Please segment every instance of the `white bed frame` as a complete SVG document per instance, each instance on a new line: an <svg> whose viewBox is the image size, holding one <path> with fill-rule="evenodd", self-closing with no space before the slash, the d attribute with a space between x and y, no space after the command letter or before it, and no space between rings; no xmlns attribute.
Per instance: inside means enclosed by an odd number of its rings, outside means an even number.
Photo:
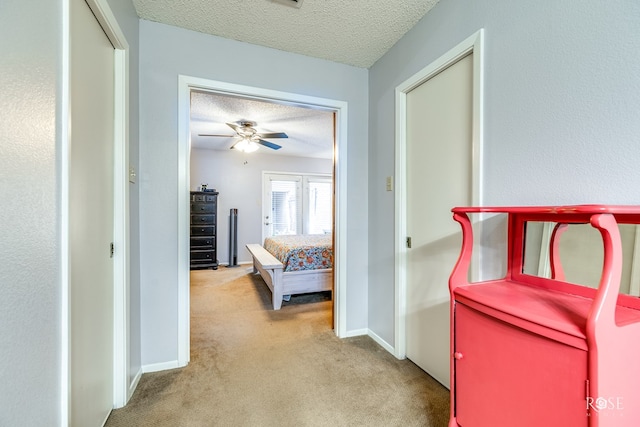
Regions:
<svg viewBox="0 0 640 427"><path fill-rule="evenodd" d="M272 292L272 302L274 310L280 310L284 295L291 295L332 290L333 286L333 269L308 270L284 272L282 263L264 248L259 244L247 244L246 247L252 256L253 260L253 273L260 273L263 279Z"/></svg>

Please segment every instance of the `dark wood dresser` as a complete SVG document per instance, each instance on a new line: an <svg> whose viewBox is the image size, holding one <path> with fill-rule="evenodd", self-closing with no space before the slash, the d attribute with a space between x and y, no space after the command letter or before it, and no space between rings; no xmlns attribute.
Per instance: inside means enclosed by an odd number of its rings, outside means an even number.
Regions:
<svg viewBox="0 0 640 427"><path fill-rule="evenodd" d="M218 269L217 250L217 200L218 192L191 192L190 197L190 269L207 268Z"/></svg>

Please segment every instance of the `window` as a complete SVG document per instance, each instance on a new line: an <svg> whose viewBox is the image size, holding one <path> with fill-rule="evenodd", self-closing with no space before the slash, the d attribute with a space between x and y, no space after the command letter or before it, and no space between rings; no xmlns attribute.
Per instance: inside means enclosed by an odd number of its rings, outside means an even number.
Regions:
<svg viewBox="0 0 640 427"><path fill-rule="evenodd" d="M263 177L264 199L264 232L265 237L273 235L312 234L318 234L331 233L333 225L333 206L332 202L333 190L332 178L328 175L301 175L264 173Z"/></svg>

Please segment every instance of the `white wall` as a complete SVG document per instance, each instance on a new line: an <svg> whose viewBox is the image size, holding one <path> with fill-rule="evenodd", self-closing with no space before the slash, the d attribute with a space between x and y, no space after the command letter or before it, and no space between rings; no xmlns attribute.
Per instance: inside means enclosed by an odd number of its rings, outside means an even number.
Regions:
<svg viewBox="0 0 640 427"><path fill-rule="evenodd" d="M55 425L60 415L61 314L60 247L59 238L60 190L57 145L60 135L57 113L60 101L59 75L61 55L59 43L62 32L61 19L51 19L62 15L60 2L23 2L17 1L2 2L0 17L0 52L0 112L0 198L0 282L2 293L0 304L0 425Z"/></svg>
<svg viewBox="0 0 640 427"><path fill-rule="evenodd" d="M369 262L372 268L369 280L369 328L390 344L394 342L394 306L393 195L384 191L384 177L394 173L394 88L482 27L485 28L485 62L484 205L603 203L640 204L640 174L637 169L640 162L640 72L640 4L634 0L603 2L564 1L560 2L518 2L487 0L442 0L370 70L369 227Z"/></svg>
<svg viewBox="0 0 640 427"><path fill-rule="evenodd" d="M251 257L245 247L246 243L262 243L262 171L289 172L311 174L332 174L333 166L332 160L263 154L259 151L246 154L236 150L220 151L192 148L191 153L191 190L195 192L202 183L207 183L209 188L214 188L220 193L218 197L218 221L217 228L218 261L223 264L227 264L229 259L229 217L230 209L238 209L238 263L251 262Z"/></svg>
<svg viewBox="0 0 640 427"><path fill-rule="evenodd" d="M172 363L178 358L177 327L178 191L177 186L178 158L178 76L182 75L348 102L348 207L347 254L349 269L347 278L348 330L358 330L367 326L367 210L368 74L367 70L216 37L147 21L140 21L140 250L142 337L142 365Z"/></svg>
<svg viewBox="0 0 640 427"><path fill-rule="evenodd" d="M66 154L61 151L63 82L62 67L63 2L26 2L9 0L2 3L0 17L0 51L4 52L0 57L0 109L4 118L0 121L0 242L0 283L2 287L0 302L0 397L0 425L49 426L60 425L63 382L61 373L62 355L62 292L61 273L62 253L60 229L61 221L61 159ZM137 16L130 0L108 0L131 48L130 71L132 92L130 102L132 112L130 142L134 150L137 145ZM139 340L139 334L132 333L132 369L140 365ZM132 302L132 328L135 328L136 306ZM131 280L134 290L137 281Z"/></svg>

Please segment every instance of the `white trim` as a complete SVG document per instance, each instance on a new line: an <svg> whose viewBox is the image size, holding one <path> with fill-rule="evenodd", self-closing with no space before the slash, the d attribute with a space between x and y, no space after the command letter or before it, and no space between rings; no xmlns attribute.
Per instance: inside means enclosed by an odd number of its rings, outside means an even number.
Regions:
<svg viewBox="0 0 640 427"><path fill-rule="evenodd" d="M143 365L141 369L143 374L179 368L184 366L177 359L172 361L164 362L152 364Z"/></svg>
<svg viewBox="0 0 640 427"><path fill-rule="evenodd" d="M61 290L61 328L60 405L60 426L69 426L70 398L70 281L70 247L69 238L70 234L69 223L70 193L69 189L70 177L70 91L70 5L69 0L64 0L62 4L62 48L60 117L61 115L60 170L60 212Z"/></svg>
<svg viewBox="0 0 640 427"><path fill-rule="evenodd" d="M124 407L131 396L129 381L130 356L129 351L129 279L130 275L129 205L129 147L128 143L129 121L129 45L109 5L107 0L86 0L89 6L115 49L115 76L114 175L114 241L115 245L114 260L114 348L113 373L114 377L113 390L114 408Z"/></svg>
<svg viewBox="0 0 640 427"><path fill-rule="evenodd" d="M352 337L368 335L369 333L369 329L365 328L361 328L363 329L357 329L344 332L346 333L340 338L348 338Z"/></svg>
<svg viewBox="0 0 640 427"><path fill-rule="evenodd" d="M394 347L390 351L398 358L406 358L406 234L406 206L407 200L406 183L406 97L409 92L427 80L473 52L472 149L472 205L482 205L482 169L483 107L483 28L474 34L463 41L432 63L412 76L397 87L395 91L396 112L395 175L396 188L395 201L395 303ZM472 275L475 278L480 277L479 260L475 259Z"/></svg>
<svg viewBox="0 0 640 427"><path fill-rule="evenodd" d="M392 354L394 354L394 347L388 343L374 332L369 329L367 331L367 335L387 351Z"/></svg>
<svg viewBox="0 0 640 427"><path fill-rule="evenodd" d="M130 247L129 230L130 226L129 203L129 187L128 172L129 168L128 119L128 49L126 50L116 50L116 97L115 101L116 129L114 188L115 201L114 205L116 222L115 220L114 238L116 243L115 252L114 277L117 282L114 287L114 408L125 406L131 396L128 383L130 361L129 346L129 326L130 308L129 304L130 284Z"/></svg>
<svg viewBox="0 0 640 427"><path fill-rule="evenodd" d="M334 323L336 327L335 333L339 337L344 337L347 332L346 326L347 286L346 278L347 228L347 159L348 103L344 101L309 96L235 84L188 76L179 75L178 113L178 255L178 366L184 366L189 362L190 346L190 330L189 317L190 313L189 288L189 214L188 198L190 189L190 152L191 148L189 127L190 111L190 93L192 89L204 90L224 94L264 100L288 105L307 106L336 113L335 164L335 174L334 179L336 183L335 206L336 211L335 226L336 256L335 261Z"/></svg>
<svg viewBox="0 0 640 427"><path fill-rule="evenodd" d="M142 367L139 368L139 369L134 376L134 377L129 386L128 391L128 396L132 396L135 391L143 373Z"/></svg>
<svg viewBox="0 0 640 427"><path fill-rule="evenodd" d="M114 115L114 241L117 249L114 255L114 273L113 400L114 407L124 406L137 386L137 380L128 385L129 361L129 192L128 184L129 80L129 45L114 16L106 0L85 0L107 36L114 47L115 108ZM70 0L64 0L62 6L62 58L61 107L61 226L61 348L61 425L68 425L70 420L70 329L69 223L70 121Z"/></svg>

